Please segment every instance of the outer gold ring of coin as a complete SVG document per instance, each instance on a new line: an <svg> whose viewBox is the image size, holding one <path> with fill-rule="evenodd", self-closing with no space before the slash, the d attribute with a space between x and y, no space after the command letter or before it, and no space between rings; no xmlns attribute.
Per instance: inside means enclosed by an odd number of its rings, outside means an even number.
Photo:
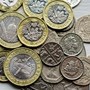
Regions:
<svg viewBox="0 0 90 90"><path fill-rule="evenodd" d="M15 5L11 6L8 7L3 5L0 3L0 10L3 11L13 11L18 9L21 5L23 1L24 0L18 0Z"/></svg>
<svg viewBox="0 0 90 90"><path fill-rule="evenodd" d="M0 38L0 45L7 48L13 48L20 47L22 45L19 41L15 43L9 43ZM8 12L4 14L0 17L0 21L1 21L5 18L9 16L15 16L21 19L22 21L24 18L24 16L18 13L14 12Z"/></svg>
<svg viewBox="0 0 90 90"><path fill-rule="evenodd" d="M1 76L0 74L0 81L5 82L9 80L5 77L7 76ZM5 56L6 57L7 56L7 52L0 52L0 57ZM3 72L4 72L4 71L3 70Z"/></svg>
<svg viewBox="0 0 90 90"><path fill-rule="evenodd" d="M46 5L46 7L44 9L43 13L43 17L47 25L52 28L58 30L63 29L69 26L72 21L74 16L73 13L72 9L69 4L62 0L57 0L53 1ZM69 13L69 15L67 19L64 23L60 24L56 24L50 21L48 17L48 12L51 6L56 5L54 4L59 4L65 6L67 10Z"/></svg>
<svg viewBox="0 0 90 90"><path fill-rule="evenodd" d="M18 36L21 42L25 45L29 47L35 47L39 46L44 43L48 36L48 28L44 21L36 17L31 17L24 19L19 26L19 29L17 31ZM23 29L23 26L24 28L25 24L29 23L31 21L38 21L41 25L42 26L46 27L45 28L43 31L43 33L40 39L36 41L30 41L26 39L25 38L23 35L23 31L22 33Z"/></svg>
<svg viewBox="0 0 90 90"><path fill-rule="evenodd" d="M23 3L23 8L26 14L31 17L37 17L41 19L43 17L42 13L43 15L43 12L39 14L35 13L30 10L28 6L28 1L30 0L25 0ZM47 0L47 3L51 2L51 0Z"/></svg>
<svg viewBox="0 0 90 90"><path fill-rule="evenodd" d="M42 67L41 59L40 58L37 53L30 49L29 48L21 47L22 48L18 48L11 51L8 55L7 59L4 64L4 72L9 81L18 86L26 86L31 84L35 82L39 77L41 73ZM22 80L17 78L11 73L9 68L11 60L13 60L11 59L17 55L19 55L20 54L26 54L32 57L36 64L36 70L33 76L25 80Z"/></svg>

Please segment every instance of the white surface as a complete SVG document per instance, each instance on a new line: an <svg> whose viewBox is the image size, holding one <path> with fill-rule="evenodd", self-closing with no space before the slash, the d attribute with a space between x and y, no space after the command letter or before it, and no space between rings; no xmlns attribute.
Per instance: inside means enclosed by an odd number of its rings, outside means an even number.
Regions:
<svg viewBox="0 0 90 90"><path fill-rule="evenodd" d="M76 19L80 18L82 16L86 15L90 15L90 0L82 0L80 4L76 7L73 9L74 13ZM18 89L13 87L13 86L6 83L0 83L0 90L18 90ZM90 55L90 44L85 44L86 52L87 52L87 56ZM21 11L20 9L19 11ZM1 14L1 13L0 12L0 14Z"/></svg>

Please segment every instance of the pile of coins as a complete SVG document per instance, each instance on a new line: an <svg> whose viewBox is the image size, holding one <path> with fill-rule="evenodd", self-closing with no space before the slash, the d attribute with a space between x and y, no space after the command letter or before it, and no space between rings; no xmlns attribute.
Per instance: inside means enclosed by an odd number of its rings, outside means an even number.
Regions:
<svg viewBox="0 0 90 90"><path fill-rule="evenodd" d="M86 53L84 45L84 42L90 42L89 35L89 27L90 17L89 15L82 17L76 22L73 12L72 7L74 7L81 2L79 1L81 0L77 0L77 2L74 2L67 0L69 3L66 2L66 0L18 0L1 0L0 3L0 9L3 13L0 17L0 66L1 64L0 73L0 81L4 82L8 82L8 81L14 85L19 86L15 88L17 89L15 90L89 90L90 78L90 57L86 57ZM23 3L23 6L18 11L18 9ZM71 2L73 3L69 4Z"/></svg>

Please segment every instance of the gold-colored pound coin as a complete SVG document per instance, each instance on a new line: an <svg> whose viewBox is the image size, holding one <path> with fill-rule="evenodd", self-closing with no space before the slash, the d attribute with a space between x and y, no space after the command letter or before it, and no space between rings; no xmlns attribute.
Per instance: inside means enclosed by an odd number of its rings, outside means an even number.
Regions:
<svg viewBox="0 0 90 90"><path fill-rule="evenodd" d="M9 81L18 86L26 86L31 84L35 82L39 77L41 73L42 65L40 58L37 53L30 49L29 48L21 47L22 48L18 48L11 51L8 55L7 59L4 64L4 70L5 74Z"/></svg>
<svg viewBox="0 0 90 90"><path fill-rule="evenodd" d="M18 9L21 5L23 1L24 0L0 0L0 10L3 11L13 11Z"/></svg>
<svg viewBox="0 0 90 90"><path fill-rule="evenodd" d="M25 17L20 14L15 12L9 12L4 14L0 17L0 45L7 48L13 48L20 47L22 45L18 39L17 33L17 29L20 23L24 18Z"/></svg>
<svg viewBox="0 0 90 90"><path fill-rule="evenodd" d="M52 28L58 30L63 29L69 26L72 21L73 21L73 17L74 17L72 9L69 4L64 1L60 0L57 0L53 1L46 5L46 7L44 9L43 13L43 17L47 25Z"/></svg>
<svg viewBox="0 0 90 90"><path fill-rule="evenodd" d="M52 0L24 0L23 3L23 7L26 14L31 17L33 16L34 17L42 18L42 15L44 7Z"/></svg>
<svg viewBox="0 0 90 90"><path fill-rule="evenodd" d="M35 47L39 46L44 43L48 36L48 30L47 26L44 22L44 21L38 18L34 17L30 17L28 18L27 18L21 22L21 23L17 31L18 36L21 42L25 45L29 47Z"/></svg>

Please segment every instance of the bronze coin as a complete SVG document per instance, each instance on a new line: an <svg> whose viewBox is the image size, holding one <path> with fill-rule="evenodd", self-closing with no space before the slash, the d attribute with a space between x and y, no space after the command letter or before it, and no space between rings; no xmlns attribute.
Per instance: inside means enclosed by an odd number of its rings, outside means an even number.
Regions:
<svg viewBox="0 0 90 90"><path fill-rule="evenodd" d="M45 43L47 44L43 45L40 51L40 55L41 59L43 62L44 63L49 66L54 66L59 64L63 59L64 54L62 49L60 45L54 42L48 42L50 43Z"/></svg>
<svg viewBox="0 0 90 90"><path fill-rule="evenodd" d="M75 80L81 77L84 71L84 66L81 60L78 58L74 56L70 56L66 58L65 58L62 63L60 69L63 76L67 79L71 80Z"/></svg>

